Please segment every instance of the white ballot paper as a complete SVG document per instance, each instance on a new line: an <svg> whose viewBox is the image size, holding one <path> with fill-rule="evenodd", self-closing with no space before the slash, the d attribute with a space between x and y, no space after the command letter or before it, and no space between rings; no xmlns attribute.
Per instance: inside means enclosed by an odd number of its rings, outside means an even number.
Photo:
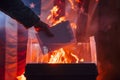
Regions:
<svg viewBox="0 0 120 80"><path fill-rule="evenodd" d="M42 31L41 31L36 34L41 48L43 54L45 54L60 48L62 48L66 46L68 46L72 43L75 43L75 38L71 27L69 21L66 21L62 22L50 28L50 29L54 35L54 37L49 37Z"/></svg>

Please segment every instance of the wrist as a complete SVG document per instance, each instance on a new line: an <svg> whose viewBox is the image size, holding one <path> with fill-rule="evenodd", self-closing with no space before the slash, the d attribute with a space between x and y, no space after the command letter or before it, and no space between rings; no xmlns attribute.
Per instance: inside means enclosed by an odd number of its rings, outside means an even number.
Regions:
<svg viewBox="0 0 120 80"><path fill-rule="evenodd" d="M40 19L39 21L35 23L34 27L36 28L40 27L40 21L41 23Z"/></svg>

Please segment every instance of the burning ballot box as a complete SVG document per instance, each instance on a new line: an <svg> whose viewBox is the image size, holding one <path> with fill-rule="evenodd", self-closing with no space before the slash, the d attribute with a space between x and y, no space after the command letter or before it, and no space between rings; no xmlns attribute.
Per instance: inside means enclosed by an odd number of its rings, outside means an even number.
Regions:
<svg viewBox="0 0 120 80"><path fill-rule="evenodd" d="M97 69L96 45L95 43L94 36L91 36L87 38L87 41L81 43L79 39L82 39L81 35L79 35L79 33L83 33L84 35L84 29L80 29L81 27L84 28L87 23L86 20L89 20L86 18L87 19L78 16L82 13L81 12L78 12L75 14L68 11L69 9L66 9L65 9L64 4L65 4L67 0L54 0L57 4L61 4L59 5L54 5L52 9L50 10L50 14L46 16L49 16L47 17L41 15L41 17L44 17L43 20L45 19L45 23L46 22L53 27L50 27L51 32L54 34L54 37L47 37L45 33L42 31L41 31L38 33L33 32L33 30L29 31L30 35L29 36L28 43L27 60L27 64L25 68L25 75L27 80L96 80L97 74L98 74ZM73 6L73 9L70 9L71 10L76 9L76 7L74 8ZM77 24L76 25L76 20L79 23ZM73 0L74 1L80 1L78 0ZM61 10L65 10L66 11L64 12ZM68 0L68 1L72 1L72 0ZM78 13L80 14L78 15L77 15ZM76 11L78 10L73 10Z"/></svg>
<svg viewBox="0 0 120 80"><path fill-rule="evenodd" d="M54 36L55 37L48 37L42 31L36 34L36 40L32 39L34 40L29 41L29 47L27 60L27 64L25 70L25 76L27 80L96 80L96 78L98 74L96 64L97 63L96 58L96 54L94 37L90 37L89 40L89 42L85 43L79 43L75 42L75 39L74 34L71 28L69 21L65 21L56 25L49 29L53 32Z"/></svg>
<svg viewBox="0 0 120 80"><path fill-rule="evenodd" d="M65 21L63 22L62 22L50 28L51 31L54 35L54 37L50 37L46 35L43 31L40 31L40 32L36 34L41 48L43 54L46 54L51 52L57 49L67 46L71 44L75 44L75 38L71 27L69 21Z"/></svg>

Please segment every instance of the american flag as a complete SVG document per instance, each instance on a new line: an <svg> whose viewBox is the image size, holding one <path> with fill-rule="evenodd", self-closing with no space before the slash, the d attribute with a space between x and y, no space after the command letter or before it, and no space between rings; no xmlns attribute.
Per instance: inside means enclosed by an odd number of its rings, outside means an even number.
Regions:
<svg viewBox="0 0 120 80"><path fill-rule="evenodd" d="M17 80L17 78L16 77L20 75L24 72L24 70L26 63L26 56L27 46L28 34L28 30L26 30L22 24L20 24L15 20L11 18L7 15L2 12L0 12L0 80ZM23 1L25 4L26 5L32 9L37 15L40 15L40 7L41 1L39 0L23 0Z"/></svg>
<svg viewBox="0 0 120 80"><path fill-rule="evenodd" d="M25 68L26 62L27 45L28 37L28 30L25 29L23 25L18 23L18 22L2 12L0 12L0 80L17 80L17 78L16 77L22 74L23 74ZM33 10L36 14L36 15L40 16L42 21L46 22L46 19L49 13L50 13L50 9L52 9L55 4L56 6L57 2L57 1L59 2L60 1L64 1L65 3L65 0L27 0L22 0L26 6L27 6ZM28 55L27 57L29 57Z"/></svg>

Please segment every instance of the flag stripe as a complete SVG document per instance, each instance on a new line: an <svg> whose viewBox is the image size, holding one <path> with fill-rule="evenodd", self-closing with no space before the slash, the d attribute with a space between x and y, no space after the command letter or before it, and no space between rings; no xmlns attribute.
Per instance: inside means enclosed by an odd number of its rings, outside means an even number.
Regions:
<svg viewBox="0 0 120 80"><path fill-rule="evenodd" d="M4 73L5 69L5 44L6 40L5 33L5 26L4 28L5 24L5 13L4 15L1 11L0 13L0 80L4 80L5 76L5 71Z"/></svg>
<svg viewBox="0 0 120 80"><path fill-rule="evenodd" d="M17 78L14 78L18 75L16 75L17 69L16 65L17 67L17 56L16 58L17 54L17 22L8 16L6 14L5 18L6 17L5 25L6 35L5 34L6 38L6 49L5 58L6 56L5 63L5 80L14 80Z"/></svg>
<svg viewBox="0 0 120 80"><path fill-rule="evenodd" d="M24 71L26 63L26 56L27 48L28 34L28 30L25 29L23 25L19 24L18 23L18 28L17 33L18 35L17 36L18 40L17 38L18 43L17 48L18 46L17 53L17 75L20 76Z"/></svg>

